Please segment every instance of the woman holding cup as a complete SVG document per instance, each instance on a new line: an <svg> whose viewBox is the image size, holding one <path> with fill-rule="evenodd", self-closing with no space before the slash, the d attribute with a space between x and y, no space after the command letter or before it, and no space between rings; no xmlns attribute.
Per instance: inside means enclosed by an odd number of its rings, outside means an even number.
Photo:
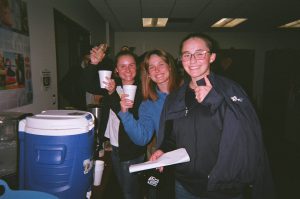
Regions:
<svg viewBox="0 0 300 199"><path fill-rule="evenodd" d="M146 53L144 60L141 65L141 75L142 85L143 101L139 108L139 116L137 120L129 110L134 105L133 101L129 100L126 95L121 97L121 112L118 114L124 126L125 131L134 143L141 146L146 146L151 140L155 132L159 132L159 124L160 116L165 99L168 94L179 87L181 81L176 70L176 67L172 56L163 50L155 49ZM165 174L161 178L164 182L156 193L151 192L151 198L172 198L174 192L172 182L172 171L163 173Z"/></svg>
<svg viewBox="0 0 300 199"><path fill-rule="evenodd" d="M123 95L121 98L121 112L118 114L122 121L124 125L126 132L135 144L143 146L148 144L151 140L153 136L154 132L158 132L159 128L159 121L160 115L166 96L171 92L179 87L180 82L174 61L173 57L169 54L163 50L157 49L148 51L141 66L141 73L142 87L143 101L139 108L139 120L134 119L134 116L128 111L134 104L132 100L127 99L127 95Z"/></svg>
<svg viewBox="0 0 300 199"><path fill-rule="evenodd" d="M128 49L123 49L115 56L115 63L114 78L115 80L107 78L107 81L104 82L109 95L105 96L102 101L103 106L102 113L102 118L100 132L110 139L112 147L112 164L119 183L122 189L124 199L138 199L142 198L141 184L139 180L139 175L133 173L129 173L129 166L132 164L142 163L145 159L145 155L146 147L137 145L133 143L125 131L123 124L118 118L117 114L119 113L121 109L120 104L121 96L126 94L121 93L127 91L126 87L134 87L137 89L130 92L136 95L132 98L134 102L132 107L128 111L132 114L134 118L138 118L138 108L142 100L141 90L136 79L137 68L136 65L136 55Z"/></svg>

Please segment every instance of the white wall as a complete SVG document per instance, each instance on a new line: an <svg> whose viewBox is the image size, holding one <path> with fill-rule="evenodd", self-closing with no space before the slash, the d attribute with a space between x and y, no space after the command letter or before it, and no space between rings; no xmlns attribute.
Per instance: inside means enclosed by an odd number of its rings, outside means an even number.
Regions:
<svg viewBox="0 0 300 199"><path fill-rule="evenodd" d="M289 31L290 32L280 31L282 32L266 33L241 33L219 32L212 32L208 34L218 41L221 49L227 49L231 48L240 49L254 49L255 53L253 91L253 96L259 107L261 106L263 87L264 58L266 50L291 48L296 49L300 49L300 42L299 31L295 32ZM155 48L161 48L167 51L177 58L179 54L179 45L181 41L188 33L186 32L151 32L147 33L143 32L115 32L115 48L117 52L121 46L126 45L136 47L136 53L139 55L148 50Z"/></svg>
<svg viewBox="0 0 300 199"><path fill-rule="evenodd" d="M28 21L29 23L30 41L31 68L32 72L33 98L33 103L22 107L11 109L8 111L15 111L37 113L43 110L52 109L57 109L57 103L53 104L56 100L52 97L57 95L56 54L55 43L55 39L54 18L53 9L56 9L86 29L91 32L91 40L93 44L96 43L105 41L106 37L105 22L89 3L85 0L25 0L27 3ZM47 91L43 91L41 87L41 70L46 69L52 73L52 83L51 88Z"/></svg>
<svg viewBox="0 0 300 199"><path fill-rule="evenodd" d="M91 32L91 41L93 44L106 41L106 28L105 23L102 18L90 5L87 0L25 0L27 4L28 17L30 37L30 47L32 74L33 94L33 103L25 106L12 109L9 111L16 111L37 113L43 110L57 108L57 104L53 104L53 95L57 96L56 56L55 43L55 37L53 9L56 9L86 29ZM256 54L255 63L254 95L260 103L260 99L262 92L262 84L264 61L264 54L266 50L277 48L298 48L300 38L297 33L276 33L272 34L244 33L235 34L231 33L218 32L210 34L219 41L221 48L225 49L232 47L242 49L255 49ZM179 46L180 40L188 33L182 32L152 32L148 33L142 32L116 32L112 37L110 28L109 32L111 41L116 53L122 45L127 45L136 47L136 53L141 54L147 50L154 48L162 48L170 52L174 57L178 57ZM52 75L52 83L51 88L47 91L41 90L41 70L48 69Z"/></svg>

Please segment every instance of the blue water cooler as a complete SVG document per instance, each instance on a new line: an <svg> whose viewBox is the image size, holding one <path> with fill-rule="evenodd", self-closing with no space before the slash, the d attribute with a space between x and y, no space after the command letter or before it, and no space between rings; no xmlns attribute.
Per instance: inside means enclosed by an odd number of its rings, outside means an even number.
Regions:
<svg viewBox="0 0 300 199"><path fill-rule="evenodd" d="M20 189L25 189L46 192L57 196L61 199L85 199L86 195L91 189L93 177L93 155L94 133L94 116L88 112L73 110L48 110L20 121L19 126L19 141L20 145L19 176Z"/></svg>

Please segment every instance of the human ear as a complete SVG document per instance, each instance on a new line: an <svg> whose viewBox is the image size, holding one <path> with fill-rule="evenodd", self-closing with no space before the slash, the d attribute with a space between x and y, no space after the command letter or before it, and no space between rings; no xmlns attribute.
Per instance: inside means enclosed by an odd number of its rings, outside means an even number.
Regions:
<svg viewBox="0 0 300 199"><path fill-rule="evenodd" d="M213 63L214 62L216 58L216 54L214 53L212 53L210 57L210 61L209 59L210 63Z"/></svg>

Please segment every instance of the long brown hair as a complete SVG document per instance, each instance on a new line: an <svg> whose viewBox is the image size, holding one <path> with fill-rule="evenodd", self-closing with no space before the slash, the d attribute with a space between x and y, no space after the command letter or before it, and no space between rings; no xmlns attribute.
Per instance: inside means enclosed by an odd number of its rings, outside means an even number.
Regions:
<svg viewBox="0 0 300 199"><path fill-rule="evenodd" d="M151 100L155 101L158 97L157 91L156 90L157 84L151 80L150 76L149 75L149 60L152 55L156 55L160 57L164 62L166 62L169 68L169 74L170 72L168 86L168 91L171 92L179 87L180 81L179 82L179 77L175 63L174 58L170 54L165 51L161 49L153 49L155 50L148 51L145 56L143 62L142 62L140 67L141 71L142 91L143 96L144 100L150 99Z"/></svg>

